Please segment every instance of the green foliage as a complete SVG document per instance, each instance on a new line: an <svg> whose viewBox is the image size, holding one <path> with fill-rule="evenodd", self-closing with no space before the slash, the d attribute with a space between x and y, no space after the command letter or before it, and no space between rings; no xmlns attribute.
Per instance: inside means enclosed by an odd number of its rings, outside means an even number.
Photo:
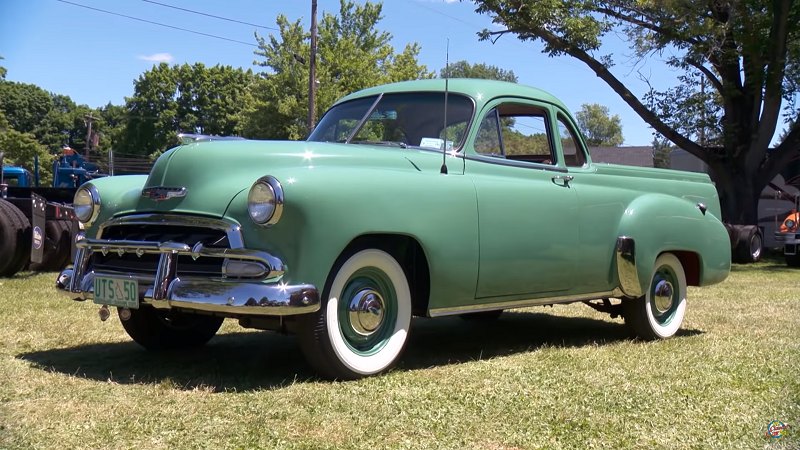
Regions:
<svg viewBox="0 0 800 450"><path fill-rule="evenodd" d="M517 77L512 70L506 70L495 66L482 63L471 64L465 60L461 60L451 64L446 68L441 69L438 77L443 78L447 76L451 78L470 78L506 81L514 83L518 81Z"/></svg>
<svg viewBox="0 0 800 450"><path fill-rule="evenodd" d="M47 120L51 120L58 111L53 111L55 107L53 95L35 85L15 82L3 81L0 84L0 108L4 113L11 127L22 132L33 133L41 128Z"/></svg>
<svg viewBox="0 0 800 450"><path fill-rule="evenodd" d="M63 145L68 144L78 150L86 147L87 126L86 115L98 113L84 105L77 105L67 96L50 93L32 84L5 81L0 79L0 150L5 151L7 159L30 170L34 170L34 154L39 156L41 183L47 185L52 179L52 170L51 163ZM104 122L100 121L93 127L100 137L104 128Z"/></svg>
<svg viewBox="0 0 800 450"><path fill-rule="evenodd" d="M4 164L21 166L33 171L34 169L34 160L37 155L39 159L39 165L40 183L45 186L52 182L52 164L55 156L48 152L46 147L39 143L33 135L29 133L22 133L13 129L8 128L4 129L0 128L0 151L4 152Z"/></svg>
<svg viewBox="0 0 800 450"><path fill-rule="evenodd" d="M670 143L670 142L662 137L657 136L652 140L653 156L653 166L657 168L671 168L671 153L674 147Z"/></svg>
<svg viewBox="0 0 800 450"><path fill-rule="evenodd" d="M5 67L1 66L0 67L0 80L4 80L7 73L7 69ZM0 60L2 60L5 58L1 56L0 55Z"/></svg>
<svg viewBox="0 0 800 450"><path fill-rule="evenodd" d="M583 104L575 116L580 130L586 139L586 143L590 146L616 146L620 145L624 142L622 131L621 121L618 115L610 116L608 108L605 106L597 104Z"/></svg>
<svg viewBox="0 0 800 450"><path fill-rule="evenodd" d="M546 134L538 133L530 135L526 135L515 130L506 130L503 135L503 141L506 155L550 155L550 144Z"/></svg>
<svg viewBox="0 0 800 450"><path fill-rule="evenodd" d="M239 135L241 114L250 97L250 91L256 80L252 71L218 65L208 68L201 63L170 66L164 62L143 73L134 83L134 95L126 100L127 119L124 130L118 131L116 149L129 154L148 155L177 144L177 133L201 133L213 135ZM121 111L110 105L100 115L112 123L118 124L124 121Z"/></svg>
<svg viewBox="0 0 800 450"><path fill-rule="evenodd" d="M391 34L377 30L381 18L382 5L368 2L358 6L352 1L340 0L339 15L325 13L318 26L316 78L317 82L315 116L319 117L339 98L351 92L368 87L389 82L431 77L425 66L418 64L417 59L420 48L416 43L406 45L402 53L396 54L391 44ZM256 35L259 46L255 53L258 59L255 64L266 69L253 92L254 101L246 111L243 134L249 137L277 139L281 138L300 139L307 135L308 90L310 43L310 35L301 25L300 20L292 22L282 15L277 18L278 36L271 35L267 38Z"/></svg>
<svg viewBox="0 0 800 450"><path fill-rule="evenodd" d="M708 2L616 0L477 0L477 12L491 15L493 22L504 28L480 32L483 39L496 39L509 32L523 41L541 41L543 52L551 56L570 56L581 61L606 83L658 133L708 164L719 192L725 220L735 223L756 223L758 198L764 186L800 153L800 128L795 120L778 147L768 150L781 116L790 124L800 114L800 2L788 0L753 0L730 2ZM676 87L652 87L644 96L638 97L611 71L616 58L630 60L628 54L616 55L604 51L600 44L608 34L621 35L639 61L658 58L683 73Z"/></svg>

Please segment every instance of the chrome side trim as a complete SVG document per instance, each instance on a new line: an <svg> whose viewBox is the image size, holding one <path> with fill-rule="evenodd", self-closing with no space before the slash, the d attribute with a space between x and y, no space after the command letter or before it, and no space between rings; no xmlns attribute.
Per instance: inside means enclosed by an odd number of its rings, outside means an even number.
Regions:
<svg viewBox="0 0 800 450"><path fill-rule="evenodd" d="M240 248L244 247L243 239L241 233L241 228L239 224L225 220L194 216L186 216L171 214L138 214L113 218L101 224L96 237L101 238L105 229L109 227L124 225L152 225L175 226L186 226L208 228L224 231L228 238L229 243L232 249Z"/></svg>
<svg viewBox="0 0 800 450"><path fill-rule="evenodd" d="M278 283L223 283L204 280L187 280L175 279L170 282L164 299L155 299L154 288L146 288L140 304L150 305L158 309L176 309L207 312L232 317L255 316L283 316L312 313L320 309L319 295L315 286L309 284L289 285ZM87 273L82 279L77 278L74 269L64 269L56 280L56 286L60 291L77 300L93 299L94 272ZM81 285L81 290L69 292L66 286ZM77 299L74 294L80 294Z"/></svg>
<svg viewBox="0 0 800 450"><path fill-rule="evenodd" d="M437 317L444 316L504 309L511 309L562 303L569 303L613 297L618 297L623 293L618 290L576 295L560 296L518 300L463 306L429 309L429 317Z"/></svg>
<svg viewBox="0 0 800 450"><path fill-rule="evenodd" d="M632 237L621 236L617 238L616 249L616 262L619 287L624 295L628 297L640 297L644 294L642 290L635 259L635 243Z"/></svg>

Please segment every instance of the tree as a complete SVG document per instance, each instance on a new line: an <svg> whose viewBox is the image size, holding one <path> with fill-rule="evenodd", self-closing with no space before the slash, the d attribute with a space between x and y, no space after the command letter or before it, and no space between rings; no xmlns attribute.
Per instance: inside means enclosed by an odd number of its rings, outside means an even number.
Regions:
<svg viewBox="0 0 800 450"><path fill-rule="evenodd" d="M358 6L353 1L340 0L339 15L324 14L318 26L317 52L319 59L316 72L317 88L315 113L317 118L339 98L351 92L383 83L428 77L432 76L425 67L417 62L419 47L416 43L406 45L402 53L396 54L390 42L392 37L389 33L378 31L377 25L382 18L382 5L368 2ZM255 64L267 70L261 74L263 78L253 92L255 102L247 112L244 133L247 137L301 139L307 134L308 90L310 35L303 28L299 20L291 22L281 14L276 20L279 30L278 36L270 35L268 39L255 34L259 47L255 52L258 59Z"/></svg>
<svg viewBox="0 0 800 450"><path fill-rule="evenodd" d="M256 78L252 71L218 65L208 68L201 63L170 66L163 62L143 74L134 82L134 95L126 100L127 122L116 147L127 154L149 155L163 150L177 143L177 133L201 133L213 135L234 135L239 133L241 114L249 100L250 90Z"/></svg>
<svg viewBox="0 0 800 450"><path fill-rule="evenodd" d="M483 39L496 39L505 34L513 34L523 41L541 41L544 45L543 52L551 56L568 55L581 61L606 83L660 135L707 163L720 195L724 220L741 224L756 224L759 195L766 185L800 150L800 126L794 125L779 146L769 149L783 110L785 120L795 119L800 112L797 102L800 85L800 3L792 0L748 1L645 2L628 0L551 0L538 2L518 0L476 0L478 12L491 14L494 22L505 29L479 33ZM601 42L608 33L618 33L626 37L632 51L642 59L666 54L666 64L685 72L680 86L661 90L652 89L640 99L611 71L615 55L602 53Z"/></svg>
<svg viewBox="0 0 800 450"><path fill-rule="evenodd" d="M623 138L621 121L618 115L610 116L608 108L602 105L596 104L583 104L580 109L576 114L576 119L580 130L583 134L589 146L617 146L622 144L624 140Z"/></svg>
<svg viewBox="0 0 800 450"><path fill-rule="evenodd" d="M655 136L652 142L653 154L653 166L657 168L663 168L667 169L671 168L671 152L673 148L669 141L659 136Z"/></svg>
<svg viewBox="0 0 800 450"><path fill-rule="evenodd" d="M471 64L465 60L461 60L451 64L446 68L440 69L439 77L443 79L446 75L452 78L468 78L485 79L505 81L515 83L519 80L512 70L506 70L495 66L482 63Z"/></svg>

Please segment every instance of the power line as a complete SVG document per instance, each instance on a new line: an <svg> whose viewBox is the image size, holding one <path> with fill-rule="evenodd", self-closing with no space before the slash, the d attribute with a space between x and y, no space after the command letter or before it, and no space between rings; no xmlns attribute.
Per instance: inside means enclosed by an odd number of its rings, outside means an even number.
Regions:
<svg viewBox="0 0 800 450"><path fill-rule="evenodd" d="M476 28L481 29L482 27L459 18L455 16L441 11L432 7L426 5L421 2L410 2L417 6L423 8L440 15L444 16L453 20L459 22L468 26L471 28Z"/></svg>
<svg viewBox="0 0 800 450"><path fill-rule="evenodd" d="M153 4L165 7L183 11L195 14L209 17L222 20L246 25L269 30L280 31L279 29L272 27L261 25L251 23L228 18L211 14L171 5L151 0L142 0L142 1Z"/></svg>
<svg viewBox="0 0 800 450"><path fill-rule="evenodd" d="M204 36L227 41L255 47L259 47L256 44L211 34L197 31L174 26L136 17L114 12L93 7L64 0L57 0L59 2L96 11L108 14L155 25Z"/></svg>

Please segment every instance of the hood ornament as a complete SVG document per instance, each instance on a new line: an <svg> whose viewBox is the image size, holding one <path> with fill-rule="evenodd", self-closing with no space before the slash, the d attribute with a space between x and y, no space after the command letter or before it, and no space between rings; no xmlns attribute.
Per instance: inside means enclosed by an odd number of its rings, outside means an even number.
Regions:
<svg viewBox="0 0 800 450"><path fill-rule="evenodd" d="M187 193L187 189L184 187L171 187L158 186L154 187L144 188L141 193L141 196L154 201L162 201L176 198L185 197Z"/></svg>

